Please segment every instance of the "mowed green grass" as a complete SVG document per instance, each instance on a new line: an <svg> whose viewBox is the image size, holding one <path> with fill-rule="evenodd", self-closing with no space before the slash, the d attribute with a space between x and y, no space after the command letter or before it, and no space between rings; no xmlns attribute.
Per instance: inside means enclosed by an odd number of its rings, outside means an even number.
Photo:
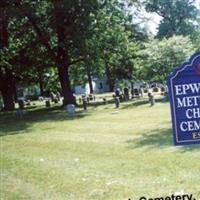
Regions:
<svg viewBox="0 0 200 200"><path fill-rule="evenodd" d="M115 109L113 104L90 107L88 111L83 111L79 109L75 117L70 117L58 107L35 109L27 111L23 119L17 121L13 113L5 114L0 114L1 154L1 172L0 199L10 199L57 200L61 199L66 200L128 200L128 198L135 200L142 196L151 197L155 197L169 195L173 193L190 193L194 195L196 200L200 200L200 146L198 145L179 147L174 146L172 140L170 112L168 103L161 102L152 107L140 100L136 100L121 105L120 109Z"/></svg>

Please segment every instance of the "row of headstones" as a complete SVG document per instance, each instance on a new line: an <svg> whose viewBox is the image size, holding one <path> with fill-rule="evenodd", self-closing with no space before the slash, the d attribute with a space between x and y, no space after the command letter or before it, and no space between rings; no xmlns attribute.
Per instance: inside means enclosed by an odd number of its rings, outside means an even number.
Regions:
<svg viewBox="0 0 200 200"><path fill-rule="evenodd" d="M141 88L137 89L137 88L131 90L128 88L124 88L122 92L119 88L115 91L115 95L114 93L113 98L119 97L120 101L126 101L130 99L130 96L133 100L133 98L143 96L143 90Z"/></svg>
<svg viewBox="0 0 200 200"><path fill-rule="evenodd" d="M31 101L29 100L18 100L18 107L19 109L23 109L27 106L31 106ZM49 99L45 100L45 103L46 107L50 107L51 106L51 102L55 103L56 105L59 101L60 103L60 99L56 99L52 100ZM44 101L42 100L40 99L40 101Z"/></svg>
<svg viewBox="0 0 200 200"><path fill-rule="evenodd" d="M83 104L82 105L85 111L86 110L87 110L88 105L90 102L91 101L95 101L96 99L95 95L91 95L91 93L89 96L83 95L83 96L79 98L79 104ZM73 104L69 104L65 106L64 107L65 111L69 113L70 114L74 114L75 112L75 105ZM46 103L46 107L50 107L51 105L51 104L50 100L47 100ZM52 102L56 103L58 102L54 100L56 99L51 99L51 101L54 101ZM76 103L76 98L74 95L75 101ZM64 101L63 104L64 106Z"/></svg>
<svg viewBox="0 0 200 200"><path fill-rule="evenodd" d="M164 86L160 87L153 87L152 90L154 92L159 92L159 91L163 93L168 91L168 90L167 86Z"/></svg>
<svg viewBox="0 0 200 200"><path fill-rule="evenodd" d="M75 105L73 104L69 104L64 107L64 108L67 113L72 115L75 114ZM16 113L16 117L20 119L21 118L23 117L24 112L22 108L22 107L18 109L17 109ZM120 99L121 98L117 97L115 99L115 107L118 108L119 108L120 104ZM155 101L153 96L149 96L149 101L152 107L155 103ZM88 105L86 100L83 100L83 106L84 110L87 110L87 107ZM104 97L104 104L106 104L105 101L106 101ZM49 104L48 107L50 106Z"/></svg>
<svg viewBox="0 0 200 200"><path fill-rule="evenodd" d="M123 93L118 90L117 89L114 95L113 96L116 109L117 108L119 108L120 104L123 100L129 100L129 92L128 88L124 88L124 93ZM90 94L89 96L84 95L80 98L79 99L79 104L82 104L84 110L87 110L88 105L90 102L91 101L95 101L96 99L96 97L95 96ZM20 118L23 114L23 110L25 105L31 105L31 104L30 100L27 101L21 100L18 101L19 105L19 108L17 112L17 116ZM53 96L53 95L50 97L52 98L45 101L46 107L50 107L51 105L51 101L55 103L55 104L59 102L60 102L61 98L59 94L59 96ZM144 91L137 89L131 90L132 98L140 96L143 96L143 92L145 93L148 91ZM65 106L66 113L67 112L71 114L75 113L75 105L71 104ZM148 92L148 96L150 105L153 106L155 103L155 99L152 93ZM102 98L104 106L106 103L107 105L107 100L104 96L104 98ZM166 92L166 89L164 88L162 89L161 87L161 91ZM45 100L43 98L39 97L39 100L41 101ZM157 93L157 90L153 90L154 92L156 91ZM168 97L168 95L165 96Z"/></svg>
<svg viewBox="0 0 200 200"><path fill-rule="evenodd" d="M116 109L117 108L119 108L120 104L123 100L128 100L129 98L129 92L128 88L124 88L124 93L123 93L118 90L116 90L115 94L113 96L114 101ZM148 90L146 90L144 91L141 89L134 89L132 92L131 90L132 98L137 97L143 96L143 92L144 92L144 93L148 92L148 98L149 102L151 106L155 105L155 99L152 93L147 91L150 91ZM84 95L80 98L79 99L79 104L81 104L82 103L84 110L87 110L88 105L93 99L93 101L97 98L93 95L89 95L88 97ZM73 110L75 110L75 107L71 104L66 106L66 111L70 113L73 113L72 109ZM107 100L105 97L103 98L102 98L104 106L105 105L106 105L108 101ZM167 88L163 88L165 87L161 88L161 92L166 92L167 90ZM159 88L154 88L153 92L158 92Z"/></svg>
<svg viewBox="0 0 200 200"><path fill-rule="evenodd" d="M87 105L91 102L89 101L95 101L96 99L95 95L91 95L91 93L89 96L83 95L83 96L79 98L79 104L82 104L85 110L87 109ZM55 103L56 104L60 102L61 101L61 97L53 96L52 94L51 98L46 99L46 100L42 97L39 97L39 101L43 101L45 100L45 103L46 107L51 107L51 103ZM19 106L19 108L23 109L24 108L24 104L23 102L20 102L21 105L23 105L23 106ZM76 103L76 98L74 95L75 101ZM64 105L64 102L63 103Z"/></svg>
<svg viewBox="0 0 200 200"><path fill-rule="evenodd" d="M28 106L34 105L34 103L32 104L31 100L25 100L22 99L18 100L18 109L16 111L16 117L18 118L22 118L22 115L23 117L25 107ZM47 107L51 107L51 102L55 103L56 104L60 102L61 98L62 97L58 96L53 98L52 97L47 99L41 96L37 99L40 101L45 101L46 108Z"/></svg>
<svg viewBox="0 0 200 200"><path fill-rule="evenodd" d="M154 106L155 104L155 99L152 93L148 93L148 99L151 106ZM120 102L120 97L116 97L114 98L115 102L115 107L118 108L119 108L120 104L121 100Z"/></svg>
<svg viewBox="0 0 200 200"><path fill-rule="evenodd" d="M129 88L124 88L122 92L120 89L118 89L116 90L114 96L113 94L113 98L118 97L120 98L120 102L121 101L125 100L126 101L130 99L131 96L131 99L139 97L143 97L143 93L148 93L151 91L147 88L137 88L131 89L129 92ZM168 89L167 90L167 86L162 86L164 87L154 87L152 88L152 92L157 92L161 91L161 95L162 93L163 95L167 93Z"/></svg>
<svg viewBox="0 0 200 200"><path fill-rule="evenodd" d="M145 88L144 89L140 88L138 89L136 88L130 91L129 90L128 88L124 88L123 91L123 92L118 89L116 90L114 95L113 96L115 102L118 102L118 97L120 101L120 102L129 100L130 98L130 93L132 99L136 97L142 97L143 95L143 93L149 93L149 89ZM59 92L53 93L52 91L50 94L50 98L46 99L43 97L38 97L39 101L43 101L45 100L45 103L46 107L50 107L52 102L56 104L60 102L61 98L61 96ZM85 110L87 109L87 105L91 102L89 101L95 101L96 99L95 95L90 94L89 96L83 95L83 96L79 98L79 104L82 104ZM20 100L18 101L19 109L24 109L25 106L29 106L31 105L31 101L30 100L24 101L26 100ZM159 87L155 87L151 90L154 92L159 92L159 88L162 93L162 94L167 96L167 87L164 86L160 88ZM107 103L107 99L105 98L103 98L103 104L105 104Z"/></svg>
<svg viewBox="0 0 200 200"><path fill-rule="evenodd" d="M78 102L79 100L79 104L81 104L85 101L88 103L90 103L90 101L95 101L96 100L96 96L91 94L87 95L89 96L83 95L80 97L79 96Z"/></svg>

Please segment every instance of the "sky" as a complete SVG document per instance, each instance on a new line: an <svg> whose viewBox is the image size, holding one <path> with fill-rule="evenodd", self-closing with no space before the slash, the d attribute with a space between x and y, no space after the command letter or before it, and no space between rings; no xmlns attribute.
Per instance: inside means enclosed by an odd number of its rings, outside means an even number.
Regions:
<svg viewBox="0 0 200 200"><path fill-rule="evenodd" d="M161 18L159 15L152 13L147 13L144 8L140 7L139 8L137 7L132 6L131 8L127 8L131 13L133 16L134 24L138 24L139 26L148 30L148 32L153 34L156 35L158 26L160 22Z"/></svg>
<svg viewBox="0 0 200 200"><path fill-rule="evenodd" d="M134 21L134 24L138 24L139 26L148 30L148 32L153 34L156 35L158 26L160 22L161 18L159 15L152 13L147 13L144 8L140 8L139 10L135 10L135 8L131 8L131 13L137 17L133 17Z"/></svg>
<svg viewBox="0 0 200 200"><path fill-rule="evenodd" d="M150 33L154 34L152 35L156 35L156 34L158 30L157 28L158 28L161 18L160 16L156 14L148 13L144 11L143 15L144 13L144 15L148 20L143 24L140 25L145 26L146 26Z"/></svg>

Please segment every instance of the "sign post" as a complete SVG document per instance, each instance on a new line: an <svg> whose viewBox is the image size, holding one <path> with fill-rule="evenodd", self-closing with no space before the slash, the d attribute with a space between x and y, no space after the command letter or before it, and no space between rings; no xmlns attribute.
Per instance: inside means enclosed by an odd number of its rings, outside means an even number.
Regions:
<svg viewBox="0 0 200 200"><path fill-rule="evenodd" d="M172 121L174 141L175 145L198 144L200 144L200 51L192 56L189 61L177 68L169 75L168 80L169 95L171 110Z"/></svg>

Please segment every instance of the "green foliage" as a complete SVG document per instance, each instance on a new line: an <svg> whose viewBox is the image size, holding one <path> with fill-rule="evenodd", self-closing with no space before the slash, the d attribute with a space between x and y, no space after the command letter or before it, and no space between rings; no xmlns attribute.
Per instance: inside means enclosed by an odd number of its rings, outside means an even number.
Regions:
<svg viewBox="0 0 200 200"><path fill-rule="evenodd" d="M100 38L100 42L102 50L102 59L105 64L105 68L108 78L114 84L116 80L125 79L131 79L134 69L134 63L135 53L138 49L137 37L137 33L136 27L134 27L130 18L129 14L125 12L123 6L121 9L114 12L110 16L110 10L112 8L112 4L110 9L109 7L100 15L102 16L103 14L108 17L104 19L101 26L103 26L102 30L104 30L104 35Z"/></svg>
<svg viewBox="0 0 200 200"><path fill-rule="evenodd" d="M47 54L46 49L41 46L28 20L25 16L21 16L20 10L11 3L13 2L9 2L9 4L5 8L7 15L7 24L6 31L8 35L7 45L0 49L1 57L2 58L0 64L1 72L5 73L7 70L12 71L12 75L13 75L16 83L21 83L26 84L33 83L37 83L46 67L50 64L50 61ZM15 12L12 11L15 9Z"/></svg>
<svg viewBox="0 0 200 200"><path fill-rule="evenodd" d="M192 38L191 36L194 46L200 50L200 27L199 29L195 30L192 35Z"/></svg>
<svg viewBox="0 0 200 200"><path fill-rule="evenodd" d="M133 16L126 9L128 5L115 0L109 1L88 0L81 3L79 0L71 1L60 0L58 4L56 1L48 2L44 0L40 1L24 0L19 4L11 2L7 2L12 8L16 7L16 12L12 13L8 8L8 30L9 34L8 45L1 50L2 61L0 63L1 70L9 69L20 83L43 83L47 89L53 88L57 89L60 87L58 75L56 71L61 66L67 66L70 76L70 81L73 85L78 84L83 84L88 81L88 76L103 76L107 75L110 86L113 87L116 81L127 79L164 79L172 68L177 66L195 51L195 50L189 38L179 37L174 36L168 39L158 40L154 40L144 46L145 50L141 51L142 42L146 39L145 35L138 26L133 24ZM160 37L169 37L174 34L181 34L185 35L190 34L188 30L193 31L194 25L191 21L191 19L197 20L197 9L187 0L182 1L178 0L163 1L159 0L146 0L145 3L147 11L158 13L162 17L158 35ZM199 31L194 31L191 37L194 44L195 48L200 48ZM46 78L46 74L50 74L47 85ZM144 5L141 0L140 5Z"/></svg>
<svg viewBox="0 0 200 200"><path fill-rule="evenodd" d="M199 12L191 0L146 0L146 10L149 12L154 12L158 14L158 15L162 17L159 27L158 36L160 38L173 36L174 34L179 35L190 35L195 29L195 22L197 21Z"/></svg>
<svg viewBox="0 0 200 200"><path fill-rule="evenodd" d="M196 50L189 37L178 36L174 36L168 39L164 38L163 40L159 41L158 39L154 39L150 41L151 42L145 44L145 49L141 51L140 51L139 55L143 58L141 62L139 62L138 73L140 77L141 78L145 80L166 80L166 78L172 70L173 68L177 67L188 59L195 51Z"/></svg>
<svg viewBox="0 0 200 200"><path fill-rule="evenodd" d="M93 76L103 76L107 75L109 80L114 84L117 80L125 78L127 79L131 79L134 68L134 57L139 45L137 44L138 34L139 28L136 32L136 27L132 23L131 15L125 11L124 5L119 3L118 1L110 1L106 2L106 6L99 10L93 22L88 30L90 37L86 38L81 53L83 58L84 58L82 62L72 66L70 71L73 78L74 82L81 84L85 83L87 79L86 75L89 74ZM142 38L142 34L140 34L140 39Z"/></svg>

